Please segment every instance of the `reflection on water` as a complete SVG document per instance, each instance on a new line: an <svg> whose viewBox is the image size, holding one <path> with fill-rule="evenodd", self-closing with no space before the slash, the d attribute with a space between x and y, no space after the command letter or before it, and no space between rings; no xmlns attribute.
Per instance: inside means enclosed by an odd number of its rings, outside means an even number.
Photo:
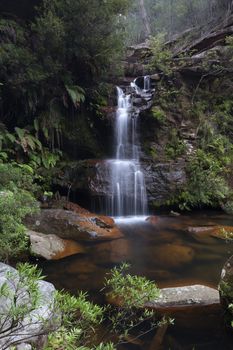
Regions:
<svg viewBox="0 0 233 350"><path fill-rule="evenodd" d="M131 264L131 273L143 275L155 281L159 287L181 286L191 284L202 284L217 288L222 267L227 259L233 252L233 243L227 243L224 239L216 238L212 230L192 232L192 227L222 226L233 226L233 218L221 213L204 212L176 217L162 216L152 218L151 223L145 220L145 216L139 220L132 218L124 219L118 218L117 223L124 234L124 238L107 242L86 244L87 253L66 258L60 261L46 262L40 263L48 280L54 283L57 288L63 288L73 293L81 289L89 292L94 301L100 301L100 295L97 291L101 289L107 272L114 266L118 265L122 262L127 262ZM210 349L207 346L200 349ZM216 345L215 349L221 348Z"/></svg>
<svg viewBox="0 0 233 350"><path fill-rule="evenodd" d="M179 217L160 216L152 223L145 221L145 217L137 218L132 217L126 219L118 218L117 223L124 234L124 238L107 242L86 244L87 252L86 254L69 257L59 261L47 262L42 263L43 271L58 288L65 288L73 292L81 289L95 291L101 288L105 274L114 266L126 261L131 264L131 272L137 274L144 275L153 280L161 287L199 283L217 287L222 266L233 251L233 244L228 243L224 240L215 237L208 231L194 233L190 232L190 227L223 226L233 226L233 218L220 213L204 212L199 214L183 215Z"/></svg>

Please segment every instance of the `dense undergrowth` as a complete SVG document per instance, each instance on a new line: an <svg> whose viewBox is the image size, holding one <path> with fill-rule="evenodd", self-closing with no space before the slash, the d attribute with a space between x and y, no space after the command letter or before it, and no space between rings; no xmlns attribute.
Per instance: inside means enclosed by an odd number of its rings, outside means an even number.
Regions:
<svg viewBox="0 0 233 350"><path fill-rule="evenodd" d="M232 114L233 110L232 97L232 73L229 65L233 57L232 38L227 37L221 58L218 49L211 50L196 64L189 52L184 57L183 53L179 58L173 59L172 53L163 43L163 37L159 35L151 41L153 55L150 64L150 69L159 71L163 77L156 87L155 101L150 113L152 120L157 123L157 136L158 144L163 147L163 152L158 153L156 144L146 144L146 149L155 162L175 162L183 159L185 161L186 183L181 190L177 191L164 205L178 205L180 209L200 208L204 206L213 207L221 207L228 212L232 212L232 200L233 196L231 180L233 155L232 130ZM185 69L190 69L191 74L185 73ZM192 74L192 64L196 73Z"/></svg>

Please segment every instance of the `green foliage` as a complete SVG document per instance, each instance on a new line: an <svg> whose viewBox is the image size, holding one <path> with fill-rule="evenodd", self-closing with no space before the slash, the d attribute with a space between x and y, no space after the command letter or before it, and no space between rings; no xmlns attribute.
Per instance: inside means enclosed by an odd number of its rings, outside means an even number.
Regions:
<svg viewBox="0 0 233 350"><path fill-rule="evenodd" d="M46 350L67 349L71 349L85 347L85 345L95 337L95 330L103 320L104 309L101 307L88 301L86 293L81 293L76 297L64 292L57 292L55 299L56 300L55 309L59 310L62 316L62 326L54 333L49 335L49 341Z"/></svg>
<svg viewBox="0 0 233 350"><path fill-rule="evenodd" d="M147 301L156 299L160 296L160 292L156 285L152 282L148 280L144 277L137 276L133 276L126 273L126 270L130 268L128 264L123 264L120 268L115 268L111 271L110 278L106 279L105 287L109 289L107 295L114 299L115 298L119 299L122 306L126 307L133 306L139 308L143 306Z"/></svg>
<svg viewBox="0 0 233 350"><path fill-rule="evenodd" d="M35 166L53 166L59 155L57 151L63 147L62 139L68 135L67 127L91 106L94 111L93 116L98 118L99 110L95 94L110 71L117 71L116 66L120 60L123 50L123 44L122 40L123 28L118 18L127 11L128 0L117 0L92 2L71 0L43 0L37 10L35 17L31 23L20 22L12 19L0 19L1 46L0 51L0 119L6 126L6 132L4 132L4 146L0 151L0 159L5 160L15 157L7 151L15 146L28 156ZM48 157L49 149L57 155L52 159L51 153ZM0 148L3 140L0 132ZM83 137L81 131L77 137ZM15 133L11 131L17 126ZM92 121L86 121L91 125Z"/></svg>
<svg viewBox="0 0 233 350"><path fill-rule="evenodd" d="M78 86L66 86L66 89L73 103L76 108L80 105L80 102L84 102L85 100L85 93L83 89Z"/></svg>
<svg viewBox="0 0 233 350"><path fill-rule="evenodd" d="M159 291L154 284L141 277L127 275L123 276L124 270L128 268L128 265L124 264L118 269L112 269L110 280L106 280L106 287L111 289L114 296L122 298L124 296L124 307L116 307L109 305L105 307L101 307L87 300L87 293L80 293L76 296L73 296L68 293L61 291L56 291L50 308L56 316L56 322L52 325L56 328L51 334L46 324L46 320L42 318L38 319L38 322L45 327L45 334L48 333L48 341L43 350L115 350L118 343L124 339L124 343L130 333L145 321L150 322L152 327L160 326L167 322L172 323L172 320L163 318L157 322L153 321L154 317L154 313L146 309L140 310L144 303L159 296ZM29 314L40 306L42 301L38 286L38 281L42 279L41 272L37 270L37 266L32 266L28 264L20 264L18 267L19 278L15 277L15 273L8 273L6 282L1 284L0 293L0 297L9 299L9 308L7 313L0 315L0 334L1 338L5 336L4 331L6 321L12 322L11 331L16 332L20 329L22 321ZM113 337L115 344L110 342L106 343L99 340L99 326L102 325L102 339ZM25 294L22 299L22 289ZM25 338L30 335L25 334Z"/></svg>
<svg viewBox="0 0 233 350"><path fill-rule="evenodd" d="M38 210L38 205L30 191L36 190L36 188L33 184L33 179L30 172L28 171L27 167L19 167L8 164L0 164L0 239L0 258L7 261L12 258L19 258L21 254L27 250L28 244L28 238L25 232L26 230L23 224L23 220L27 214L31 214Z"/></svg>
<svg viewBox="0 0 233 350"><path fill-rule="evenodd" d="M151 110L153 118L157 121L162 125L164 125L166 122L166 116L163 110L157 106L153 106Z"/></svg>
<svg viewBox="0 0 233 350"><path fill-rule="evenodd" d="M187 146L184 141L179 137L178 132L177 130L173 128L173 129L170 130L169 140L165 147L165 155L170 159L175 159L185 154L186 150L187 150Z"/></svg>
<svg viewBox="0 0 233 350"><path fill-rule="evenodd" d="M95 336L99 325L104 322L106 333L103 337L115 334L114 338L119 337L120 340L124 338L137 326L145 321L153 318L153 312L146 310L139 312L138 309L142 307L147 301L157 298L160 294L156 286L151 282L142 277L127 275L123 276L125 270L129 267L126 263L119 268L115 268L111 271L110 276L106 281L104 290L108 289L108 297L120 299L124 304L117 307L109 305L104 308L98 306L87 301L87 295L82 293L75 297L63 292L58 292L56 296L56 309L60 310L62 314L62 327L56 332L49 336L49 343L45 350L71 349L88 350L115 350L115 345L111 343L106 344L102 343L95 345ZM151 325L155 325L151 320Z"/></svg>
<svg viewBox="0 0 233 350"><path fill-rule="evenodd" d="M224 170L222 162L217 159L212 153L207 153L201 149L198 149L195 154L191 156L187 165L188 181L187 187L181 194L179 198L180 204L181 209L188 209L191 207L200 207L204 205L213 206L217 206L228 195L229 191L226 181L223 175L224 174Z"/></svg>
<svg viewBox="0 0 233 350"><path fill-rule="evenodd" d="M25 162L28 164L28 168L32 173L41 167L48 169L55 166L57 162L60 158L63 152L54 149L52 153L47 147L42 146L42 144L39 140L37 136L32 135L29 130L15 127L15 133L9 133L4 125L2 123L2 131L0 135L0 161L6 162L12 159L17 159L21 163Z"/></svg>
<svg viewBox="0 0 233 350"><path fill-rule="evenodd" d="M222 236L226 239L227 242L229 242L233 240L233 232L231 231L229 231L224 228L222 228L220 232Z"/></svg>
<svg viewBox="0 0 233 350"><path fill-rule="evenodd" d="M151 69L156 69L160 70L166 74L166 75L170 75L172 72L172 52L164 45L165 41L165 37L164 34L158 34L158 35L150 39L150 46L152 50L152 54L153 54L150 64Z"/></svg>

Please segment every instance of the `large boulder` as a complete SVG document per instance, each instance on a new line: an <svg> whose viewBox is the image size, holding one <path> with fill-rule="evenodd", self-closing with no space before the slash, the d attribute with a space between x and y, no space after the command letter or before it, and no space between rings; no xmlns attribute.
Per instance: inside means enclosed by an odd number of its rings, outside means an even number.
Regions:
<svg viewBox="0 0 233 350"><path fill-rule="evenodd" d="M192 306L196 305L197 306L215 305L219 305L219 295L218 290L206 286L200 285L190 285L192 286L187 286L171 288L165 288L161 290L161 294L159 298L154 301L150 301L147 305L148 307L156 309L163 308L174 308Z"/></svg>
<svg viewBox="0 0 233 350"><path fill-rule="evenodd" d="M146 305L147 308L154 310L161 315L167 315L175 319L175 328L188 329L197 329L203 331L211 329L215 329L218 327L221 316L221 310L218 290L202 285L191 285L181 287L161 289L161 295L157 300L148 302Z"/></svg>
<svg viewBox="0 0 233 350"><path fill-rule="evenodd" d="M47 234L49 235L34 231L30 230L26 232L28 233L30 240L30 250L32 254L45 259L50 260L56 260L64 258L68 256L74 255L76 254L85 253L85 248L77 242L69 240L65 240L53 234Z"/></svg>
<svg viewBox="0 0 233 350"><path fill-rule="evenodd" d="M78 214L71 211L60 209L42 209L40 213L27 217L25 221L26 226L30 229L36 231L46 234L53 234L64 239L69 239L77 241L99 241L117 239L123 236L116 226L114 220L108 217L100 216L93 214Z"/></svg>
<svg viewBox="0 0 233 350"><path fill-rule="evenodd" d="M0 327L1 331L0 344L0 350L9 350L11 345L16 345L18 350L27 349L31 349L30 343L38 348L42 347L46 339L46 335L57 327L59 323L59 318L53 307L55 289L52 284L44 281L38 281L37 285L39 293L39 301L36 308L32 308L26 316L18 322L14 321L11 313L13 304L20 305L27 305L31 303L31 296L20 282L19 274L17 270L5 264L0 263L0 288L5 285L9 287L10 293L0 293Z"/></svg>

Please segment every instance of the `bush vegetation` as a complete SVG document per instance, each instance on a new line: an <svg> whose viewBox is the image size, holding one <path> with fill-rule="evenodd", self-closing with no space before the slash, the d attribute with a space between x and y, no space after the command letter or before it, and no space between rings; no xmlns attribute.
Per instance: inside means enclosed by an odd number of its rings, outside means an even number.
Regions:
<svg viewBox="0 0 233 350"><path fill-rule="evenodd" d="M134 328L145 321L150 321L150 327L157 327L159 323L154 321L158 318L153 313L147 310L139 310L147 302L152 299L155 300L159 295L159 290L153 283L141 277L126 274L126 270L128 266L124 264L118 269L111 270L110 278L106 280L106 286L111 293L116 297L122 299L122 294L125 288L124 300L123 304L116 307L109 305L102 307L89 301L87 294L80 292L77 297L62 291L57 291L54 296L55 301L51 301L50 308L56 316L53 326L57 328L51 334L46 326L46 319L37 320L47 329L48 335L48 343L43 350L90 350L112 350L116 349L116 344L123 340L127 342L127 336L133 333ZM7 280L0 288L0 298L8 297L11 303L7 314L0 315L0 336L2 339L9 336L8 332L4 332L6 320L12 322L12 332L22 331L22 320L31 312L39 307L41 303L41 295L37 284L39 280L43 279L39 270L34 266L27 264L18 264L19 279L13 273L8 274ZM27 298L22 298L22 288L30 299L30 303ZM14 289L10 288L11 281L16 278ZM99 338L99 331L100 327L104 327L101 332L101 341ZM30 334L25 334L25 341L30 338ZM105 343L106 339L110 340ZM114 339L114 343L110 341Z"/></svg>

